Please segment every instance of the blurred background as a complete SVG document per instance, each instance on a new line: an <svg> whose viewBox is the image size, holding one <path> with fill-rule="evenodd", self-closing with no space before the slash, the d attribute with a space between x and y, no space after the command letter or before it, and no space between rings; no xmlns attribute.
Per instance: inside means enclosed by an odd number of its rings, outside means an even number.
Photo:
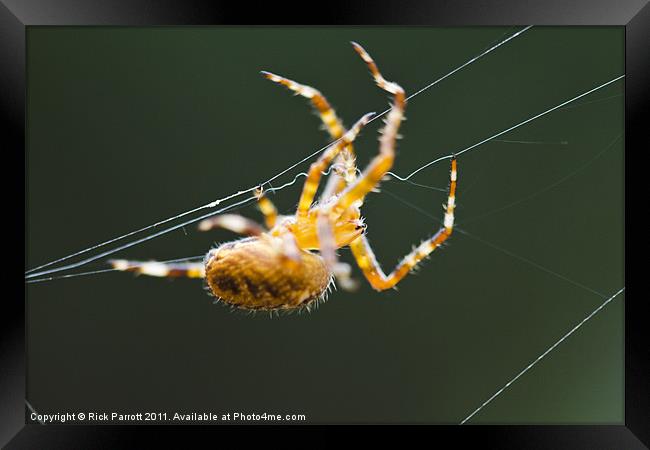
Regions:
<svg viewBox="0 0 650 450"><path fill-rule="evenodd" d="M337 291L316 312L269 318L268 314L249 315L212 302L199 281L157 279L116 272L27 284L28 399L39 413L69 411L306 414L309 423L458 423L623 285L623 81L618 81L460 156L456 218L459 232L394 291L375 293L355 268L361 287L356 293ZM268 70L321 89L348 126L366 112L386 110L388 102L348 43L353 39L366 47L385 75L412 94L513 33L520 28L216 28L29 27L28 32L27 269L58 258L259 184L328 143L307 101L260 77L259 70ZM463 149L624 73L624 33L621 27L535 27L410 100L393 171L403 177L432 160ZM623 423L623 296L619 297L471 419L470 423ZM411 247L438 230L445 193L393 180L368 197L363 207L370 243L387 273ZM113 255L118 258L163 260L205 254L212 245L236 238L225 230L203 233L191 225ZM418 173L410 181L430 187L446 188L449 168L447 159ZM378 119L367 127L356 143L360 168L377 152ZM284 214L294 211L302 185L300 181L270 196ZM273 182L278 187L309 167L307 161ZM107 268L104 258L68 273ZM253 204L236 211L259 221L260 215ZM340 256L353 262L347 249Z"/></svg>

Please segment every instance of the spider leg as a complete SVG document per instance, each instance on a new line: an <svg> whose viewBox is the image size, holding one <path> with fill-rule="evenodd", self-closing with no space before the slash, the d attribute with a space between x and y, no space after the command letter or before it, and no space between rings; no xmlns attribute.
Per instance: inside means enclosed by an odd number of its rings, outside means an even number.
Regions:
<svg viewBox="0 0 650 450"><path fill-rule="evenodd" d="M349 277L350 269L349 265L338 262L335 251L335 242L333 229L337 219L344 211L362 201L371 190L376 187L392 166L395 156L395 145L398 134L399 127L403 119L406 103L405 92L398 84L385 80L370 55L358 44L353 42L353 47L367 65L377 85L394 96L392 107L385 120L385 126L381 132L379 153L371 162L361 175L344 189L335 203L320 210L317 221L319 244L321 255L337 277L342 283L342 287L354 287Z"/></svg>
<svg viewBox="0 0 650 450"><path fill-rule="evenodd" d="M364 125L366 125L375 113L370 113L363 116L349 131L345 133L337 143L331 146L320 156L318 160L311 165L300 197L296 214L298 218L306 218L319 185L323 172L344 147L353 142Z"/></svg>
<svg viewBox="0 0 650 450"><path fill-rule="evenodd" d="M319 115L326 129L334 140L341 138L347 131L342 122L323 94L313 87L301 84L281 76L265 71L261 71L264 77L289 89L297 94L309 99L313 107ZM328 179L322 198L328 198L342 190L345 186L356 178L356 169L353 146L350 144L345 147L341 153L336 159L335 164L343 166L342 175L333 172Z"/></svg>
<svg viewBox="0 0 650 450"><path fill-rule="evenodd" d="M381 132L379 153L371 162L361 175L342 192L337 202L333 207L332 212L335 215L339 214L354 203L363 199L372 189L376 187L392 166L395 156L395 146L400 125L403 119L406 103L405 92L398 84L386 81L379 71L375 63L369 55L359 44L353 43L354 48L368 66L377 85L394 96L392 107L385 120L385 126Z"/></svg>
<svg viewBox="0 0 650 450"><path fill-rule="evenodd" d="M283 256L283 262L288 268L293 269L297 268L298 264L301 260L300 250L297 244L295 236L290 232L286 232L281 235L282 243L281 252Z"/></svg>
<svg viewBox="0 0 650 450"><path fill-rule="evenodd" d="M265 231L263 227L256 222L243 216L235 214L221 214L201 221L198 225L198 229L201 231L207 231L218 228L222 228L242 235L257 236Z"/></svg>
<svg viewBox="0 0 650 450"><path fill-rule="evenodd" d="M320 197L321 201L328 199L341 192L345 187L356 179L356 170L357 170L355 157L353 151L347 151L347 149L351 149L351 146L347 146L336 158L333 164L334 168L340 168L338 171L334 169L328 177L325 187Z"/></svg>
<svg viewBox="0 0 650 450"><path fill-rule="evenodd" d="M271 230L275 225L277 221L278 215L277 209L270 199L267 197L261 189L257 189L255 193L256 197L257 197L258 207L264 216L266 225Z"/></svg>
<svg viewBox="0 0 650 450"><path fill-rule="evenodd" d="M115 270L133 272L137 274L159 277L174 277L201 278L205 278L205 268L203 262L166 263L155 261L134 261L119 259L117 260L110 260L109 263Z"/></svg>
<svg viewBox="0 0 650 450"><path fill-rule="evenodd" d="M350 247L358 265L373 288L379 291L388 289L393 287L400 281L423 259L436 249L452 234L454 221L455 195L457 179L456 160L452 159L451 164L450 181L446 211L444 218L444 226L431 238L422 242L419 246L406 256L402 260L389 275L385 275L378 262L365 235L361 236L351 243Z"/></svg>
<svg viewBox="0 0 650 450"><path fill-rule="evenodd" d="M284 86L293 91L297 94L309 99L317 112L330 135L334 139L339 139L346 131L341 121L325 97L316 89L309 86L303 85L294 81L266 71L261 71L264 77L274 82Z"/></svg>
<svg viewBox="0 0 650 450"><path fill-rule="evenodd" d="M323 209L319 211L316 224L319 248L321 256L325 262L337 279L341 287L346 290L351 291L357 288L357 282L350 277L351 272L351 268L349 264L339 262L336 253L336 242L334 234L334 225L337 219L328 212L329 209Z"/></svg>

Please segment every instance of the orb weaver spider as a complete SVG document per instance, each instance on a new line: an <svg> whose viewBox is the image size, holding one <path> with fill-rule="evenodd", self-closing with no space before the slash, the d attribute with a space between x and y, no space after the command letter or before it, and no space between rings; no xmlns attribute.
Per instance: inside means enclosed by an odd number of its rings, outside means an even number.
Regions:
<svg viewBox="0 0 650 450"><path fill-rule="evenodd" d="M361 130L375 114L365 114L350 130L346 130L327 100L318 90L268 72L261 72L266 78L285 87L310 100L335 143L326 150L310 167L300 197L295 216L280 216L271 201L258 189L256 193L258 206L265 218L266 228L241 215L225 214L206 219L198 225L201 231L223 228L248 237L226 243L210 250L202 263L172 263L114 260L110 262L115 269L153 276L205 278L210 292L220 300L235 307L252 310L288 310L311 306L324 299L335 277L344 289L352 290L357 284L350 278L350 265L338 261L336 250L349 246L358 265L373 288L380 291L394 287L423 259L449 238L453 231L457 173L455 157L451 159L450 181L443 226L434 236L424 241L403 259L389 275L385 274L377 261L365 235L366 226L360 212L365 196L377 186L391 168L395 157L395 145L406 104L405 92L398 84L385 80L372 58L359 44L352 42L354 49L367 65L377 85L392 95L393 100L380 137L379 153L357 178L353 142ZM330 165L333 169L319 201L313 202L323 174Z"/></svg>

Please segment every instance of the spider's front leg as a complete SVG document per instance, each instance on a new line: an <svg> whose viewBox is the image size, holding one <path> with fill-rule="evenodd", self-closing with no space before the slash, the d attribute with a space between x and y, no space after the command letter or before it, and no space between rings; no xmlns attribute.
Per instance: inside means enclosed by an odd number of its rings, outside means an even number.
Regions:
<svg viewBox="0 0 650 450"><path fill-rule="evenodd" d="M370 163L359 177L342 192L332 211L334 215L340 214L356 202L360 201L377 186L392 166L395 158L395 149L399 128L404 117L404 112L406 105L406 99L404 89L396 83L387 81L379 71L375 63L368 53L358 44L352 43L355 50L361 57L367 65L377 85L382 89L394 95L393 102L385 120L385 126L381 132L379 153Z"/></svg>
<svg viewBox="0 0 650 450"><path fill-rule="evenodd" d="M319 115L325 128L329 133L332 139L336 140L341 138L347 131L342 122L324 95L318 90L310 86L304 85L290 79L265 71L261 71L264 77L289 89L297 94L310 100L313 107ZM322 195L323 200L328 198L342 190L345 186L356 178L356 169L353 145L350 144L345 146L340 154L336 157L335 164L340 164L343 168L340 174L335 172L331 174L327 181L326 187Z"/></svg>
<svg viewBox="0 0 650 450"><path fill-rule="evenodd" d="M332 139L339 139L346 131L340 119L325 97L320 91L310 86L304 85L286 78L266 71L261 71L264 77L289 89L297 94L302 96L310 100L314 108L318 113L326 129L329 133Z"/></svg>

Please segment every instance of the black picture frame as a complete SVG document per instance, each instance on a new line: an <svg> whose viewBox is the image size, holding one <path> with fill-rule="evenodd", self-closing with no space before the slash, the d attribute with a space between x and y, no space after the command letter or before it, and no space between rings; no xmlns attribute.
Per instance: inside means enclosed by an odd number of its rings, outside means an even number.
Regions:
<svg viewBox="0 0 650 450"><path fill-rule="evenodd" d="M33 25L244 25L286 23L288 10L274 3L249 4L245 2L157 1L141 1L5 0L0 7L0 28L1 82L0 109L5 129L3 144L6 171L2 179L6 199L18 199L16 185L26 186L26 173L12 168L25 163L25 45L26 27ZM650 39L650 7L643 1L596 2L584 0L569 2L554 0L534 4L508 0L497 1L413 2L399 6L397 2L330 2L320 7L318 16L305 16L298 20L299 24L392 25L419 25L442 26L473 25L621 25L626 27L626 138L626 148L633 150L648 138L642 127L641 114L648 97L649 76L647 50ZM650 443L650 389L650 345L641 306L643 300L633 292L625 301L625 426L511 426L437 427L428 430L435 441L439 433L451 436L458 442L481 442L481 447L500 448L643 448ZM0 392L0 442L8 448L87 448L128 446L138 428L109 426L42 426L25 424L25 289L21 283L13 254L6 255L5 286L11 288L5 292L0 330L0 366L2 385ZM5 234L6 243L25 230L25 222L7 217L9 228ZM148 427L145 431L146 439L163 437L181 427ZM181 432L196 432L196 426ZM5 212L19 209L5 206Z"/></svg>

